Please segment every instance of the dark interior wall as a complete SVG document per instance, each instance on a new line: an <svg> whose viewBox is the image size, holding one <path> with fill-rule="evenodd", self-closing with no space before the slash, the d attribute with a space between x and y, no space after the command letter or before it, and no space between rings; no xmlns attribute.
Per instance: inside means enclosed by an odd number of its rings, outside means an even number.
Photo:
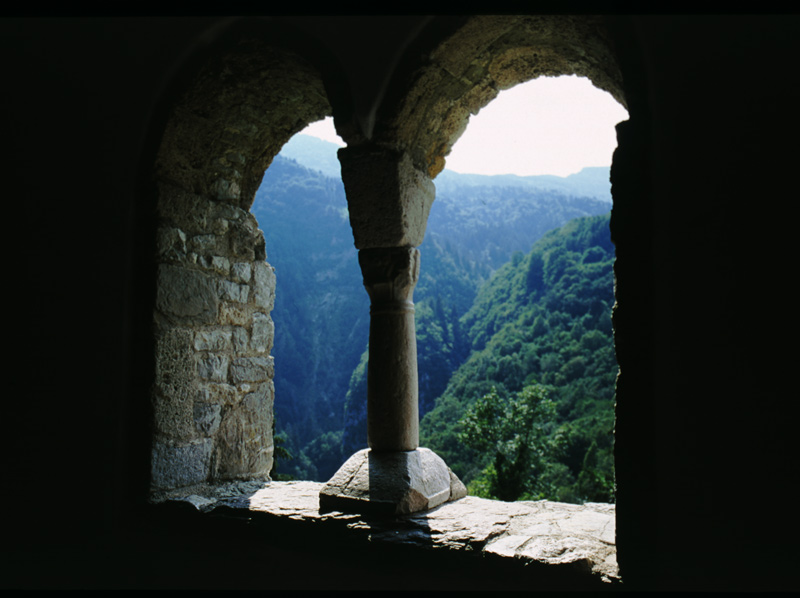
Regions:
<svg viewBox="0 0 800 598"><path fill-rule="evenodd" d="M791 501L796 491L794 423L788 410L793 402L794 273L792 213L800 99L794 73L800 27L797 17L640 17L618 19L613 27L643 126L628 132L637 155L618 174L642 192L641 205L618 218L619 233L648 269L628 277L643 345L633 348L631 388L619 408L619 552L629 587L728 588L787 587L797 554ZM201 543L175 540L176 530L154 523L140 507L147 467L144 399L149 383L143 349L142 314L150 310L146 263L150 199L140 177L153 126L180 65L213 38L220 19L4 20L0 24L5 81L3 167L13 254L25 254L23 309L10 316L22 341L12 376L5 435L5 558L8 586L159 585L169 557L186 565L167 577L178 584L207 551ZM272 569L232 568L230 574L260 583ZM125 556L134 567L108 566L114 554ZM308 567L326 555L300 551ZM340 42L358 46L357 34Z"/></svg>
<svg viewBox="0 0 800 598"><path fill-rule="evenodd" d="M778 509L753 519L744 505L788 497L799 480L784 460L796 452L789 423L783 418L792 369L785 339L796 331L791 298L785 289L791 266L794 228L790 211L795 166L800 88L788 75L797 52L798 19L753 17L665 17L636 19L635 28L642 50L649 117L648 198L652 212L654 341L651 421L639 424L642 448L653 446L652 461L634 464L635 474L651 479L653 517L644 514L639 525L652 523L652 548L658 559L636 550L634 561L662 584L685 585L731 583L740 588L789 581L790 536L797 527Z"/></svg>

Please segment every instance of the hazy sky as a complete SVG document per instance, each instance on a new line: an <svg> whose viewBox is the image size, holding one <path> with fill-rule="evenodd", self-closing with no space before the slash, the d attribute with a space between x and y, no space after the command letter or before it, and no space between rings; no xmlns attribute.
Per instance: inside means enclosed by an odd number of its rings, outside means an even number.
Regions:
<svg viewBox="0 0 800 598"><path fill-rule="evenodd" d="M550 174L565 176L575 173L588 166L609 166L616 143L615 124L628 118L627 111L607 93L594 87L586 78L570 77L540 78L501 92L496 99L471 118L468 127L446 159L446 168L460 173L537 175ZM333 129L332 118L311 124L303 133L344 145Z"/></svg>

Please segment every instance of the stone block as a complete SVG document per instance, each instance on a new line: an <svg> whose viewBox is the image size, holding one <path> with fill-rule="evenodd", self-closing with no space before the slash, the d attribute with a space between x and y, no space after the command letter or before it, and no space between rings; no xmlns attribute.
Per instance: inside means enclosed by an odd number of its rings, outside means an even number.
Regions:
<svg viewBox="0 0 800 598"><path fill-rule="evenodd" d="M377 452L367 448L352 455L320 492L320 510L395 515L428 510L448 501L463 497L466 493L465 488L440 457L425 447L413 451L393 452Z"/></svg>
<svg viewBox="0 0 800 598"><path fill-rule="evenodd" d="M220 178L215 181L214 182L211 187L211 194L217 199L225 201L234 201L239 199L241 192L241 190L237 181L231 181Z"/></svg>
<svg viewBox="0 0 800 598"><path fill-rule="evenodd" d="M250 289L249 285L245 284L239 284L226 280L220 282L221 295L224 300L241 303L245 303L248 301Z"/></svg>
<svg viewBox="0 0 800 598"><path fill-rule="evenodd" d="M221 405L217 404L204 403L196 402L193 409L195 426L199 435L203 437L208 437L214 435L219 428L221 421Z"/></svg>
<svg viewBox="0 0 800 598"><path fill-rule="evenodd" d="M157 251L157 255L159 259L169 261L180 261L185 259L187 251L185 233L179 229L170 227L159 227L157 234L157 239L156 243Z"/></svg>
<svg viewBox="0 0 800 598"><path fill-rule="evenodd" d="M338 153L342 168L342 178L346 188L351 224L357 248L419 246L423 242L428 217L435 195L435 188L430 178L424 173L415 168L409 155L369 145L362 147L342 148Z"/></svg>
<svg viewBox="0 0 800 598"><path fill-rule="evenodd" d="M205 482L209 477L212 442L207 439L199 442L177 446L173 446L158 442L154 444L151 463L152 481L152 487L156 489L169 489L182 487Z"/></svg>
<svg viewBox="0 0 800 598"><path fill-rule="evenodd" d="M236 386L224 383L208 382L202 385L198 392L196 401L225 406L229 406L237 404L241 401L242 397Z"/></svg>
<svg viewBox="0 0 800 598"><path fill-rule="evenodd" d="M236 385L246 382L259 382L271 380L274 374L274 359L270 356L264 357L242 357L233 360L230 368L231 382Z"/></svg>
<svg viewBox="0 0 800 598"><path fill-rule="evenodd" d="M275 295L276 279L273 267L264 262L254 263L254 294L256 306L268 313L273 309L274 305Z"/></svg>
<svg viewBox="0 0 800 598"><path fill-rule="evenodd" d="M204 254L204 255L216 253L217 236L213 234L204 234L202 235L196 235L191 238L188 244L191 250L199 254Z"/></svg>
<svg viewBox="0 0 800 598"><path fill-rule="evenodd" d="M175 328L165 331L156 341L156 362L154 404L154 416L156 428L159 433L174 439L187 440L194 436L192 404L197 389L194 371L194 353L192 349L192 330Z"/></svg>
<svg viewBox="0 0 800 598"><path fill-rule="evenodd" d="M250 341L250 348L254 351L261 353L269 353L272 347L274 338L274 324L272 319L267 315L259 312L253 313L253 322L252 333Z"/></svg>
<svg viewBox="0 0 800 598"><path fill-rule="evenodd" d="M212 353L198 360L197 371L200 378L204 380L208 380L218 382L223 382L227 380L228 368L230 360L228 356Z"/></svg>
<svg viewBox="0 0 800 598"><path fill-rule="evenodd" d="M195 334L194 345L195 350L200 351L228 351L231 347L232 332L228 330L206 330L200 331Z"/></svg>
<svg viewBox="0 0 800 598"><path fill-rule="evenodd" d="M167 315L187 319L196 323L211 323L216 319L219 302L216 279L204 273L166 264L161 264L158 269L158 277L156 306L158 310Z"/></svg>
<svg viewBox="0 0 800 598"><path fill-rule="evenodd" d="M222 302L219 309L219 323L224 325L247 326L251 323L251 308L244 304L228 302Z"/></svg>
<svg viewBox="0 0 800 598"><path fill-rule="evenodd" d="M250 262L236 262L231 265L231 276L235 282L244 283L249 283L252 273L252 268Z"/></svg>
<svg viewBox="0 0 800 598"><path fill-rule="evenodd" d="M218 480L267 475L272 466L273 457L272 416L273 390L271 385L263 384L255 391L246 395L239 406L226 411L216 435L213 478Z"/></svg>
<svg viewBox="0 0 800 598"><path fill-rule="evenodd" d="M246 353L249 343L247 330L243 327L238 326L233 329L233 349L237 354Z"/></svg>

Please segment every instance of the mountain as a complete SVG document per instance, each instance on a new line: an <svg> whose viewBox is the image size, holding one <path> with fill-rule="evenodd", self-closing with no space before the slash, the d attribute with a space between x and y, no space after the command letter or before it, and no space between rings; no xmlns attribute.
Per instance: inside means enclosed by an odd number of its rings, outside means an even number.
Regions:
<svg viewBox="0 0 800 598"><path fill-rule="evenodd" d="M553 191L564 195L595 198L611 203L609 176L609 167L586 167L578 173L563 177L551 175L521 176L511 174L493 175L461 174L446 169L435 178L438 199L442 195L455 195L476 187L522 188L541 191ZM340 164L336 155L337 145L309 135L298 134L292 137L282 148L280 155L294 160L306 167L317 170L329 177L337 178L341 176Z"/></svg>
<svg viewBox="0 0 800 598"><path fill-rule="evenodd" d="M256 194L252 211L259 222L281 222L282 226L269 225L266 237L268 260L276 270L277 290L272 318L275 326L275 339L272 353L275 360L275 415L277 432L287 437L286 447L295 457L293 465L298 476L313 480L319 476L314 463L303 458L308 444L328 432L343 429L343 404L352 371L356 368L368 338L369 302L363 286L347 212L344 190L340 179L327 177L282 156L277 156L266 173Z"/></svg>
<svg viewBox="0 0 800 598"><path fill-rule="evenodd" d="M474 304L460 320L472 351L467 359L452 375L445 390L421 422L421 444L439 453L473 493L485 492L497 474L487 451L476 452L465 445L462 435L464 418L480 398L495 391L506 400L525 389L543 385L555 407L555 420L546 423L550 456L528 475L527 495L512 498L613 502L613 464L614 386L617 370L612 339L613 271L614 251L609 232L609 214L573 220L539 240L528 255L517 254L481 288Z"/></svg>
<svg viewBox="0 0 800 598"><path fill-rule="evenodd" d="M579 172L565 177L550 175L519 176L513 174L491 175L462 174L445 169L435 180L438 193L458 193L465 188L486 187L521 188L544 191L553 191L572 196L591 197L611 203L611 198L609 180L609 167L586 167Z"/></svg>
<svg viewBox="0 0 800 598"><path fill-rule="evenodd" d="M281 157L292 159L301 165L318 171L330 178L339 179L341 175L341 168L336 152L340 148L335 144L312 136L301 134L296 134L281 149L280 153Z"/></svg>

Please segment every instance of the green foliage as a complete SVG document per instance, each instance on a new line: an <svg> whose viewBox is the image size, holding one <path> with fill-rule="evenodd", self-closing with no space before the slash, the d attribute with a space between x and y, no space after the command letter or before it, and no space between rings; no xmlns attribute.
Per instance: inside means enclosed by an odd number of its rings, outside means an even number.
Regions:
<svg viewBox="0 0 800 598"><path fill-rule="evenodd" d="M502 397L494 388L470 406L459 422L461 429L457 437L468 446L492 460L473 483L473 487L485 496L507 501L545 497L548 493L542 475L547 469L557 448L557 442L548 432L554 426L555 404L547 397L547 389L540 385L529 385L518 392Z"/></svg>
<svg viewBox="0 0 800 598"><path fill-rule="evenodd" d="M460 320L472 352L452 376L445 390L421 421L421 443L438 452L471 490L485 496L511 496L520 488L523 496L538 496L570 502L613 501L613 448L614 390L617 368L614 354L610 316L613 303L613 249L608 232L609 216L576 219L540 239L526 257L505 263L479 291L473 305ZM546 385L555 408L548 441L559 450L543 451L540 462L524 462L525 452L515 456L512 449L519 450L520 442L512 441L498 459L464 440L463 431L455 422L476 417L473 407L478 403L492 404L492 388L498 397L512 397L535 383ZM531 477L525 482L514 477L526 467Z"/></svg>
<svg viewBox="0 0 800 598"><path fill-rule="evenodd" d="M273 424L272 428L273 434L273 444L274 448L273 455L273 464L269 474L271 479L281 481L287 481L293 479L293 476L277 472L279 461L288 461L293 459L293 457L289 451L283 446L286 442L286 438L285 434L275 434L275 421L273 417Z"/></svg>

